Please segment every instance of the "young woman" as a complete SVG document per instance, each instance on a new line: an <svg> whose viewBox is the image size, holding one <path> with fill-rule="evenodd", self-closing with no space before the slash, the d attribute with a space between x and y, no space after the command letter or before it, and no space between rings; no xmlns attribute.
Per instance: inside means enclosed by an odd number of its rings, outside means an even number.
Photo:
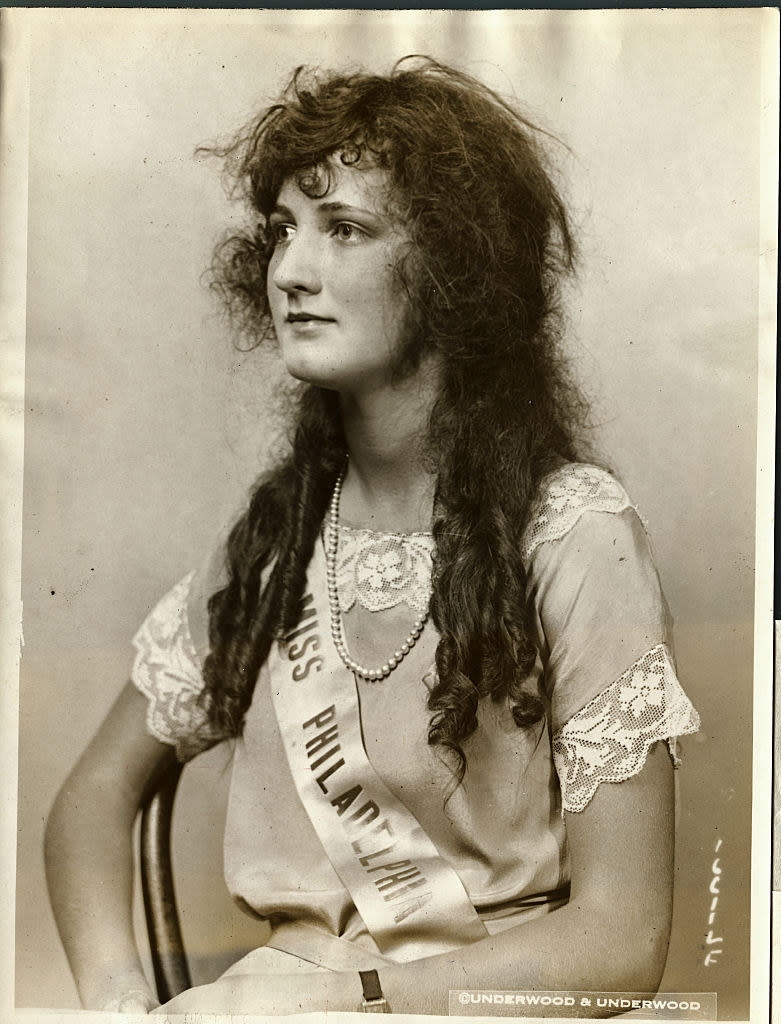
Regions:
<svg viewBox="0 0 781 1024"><path fill-rule="evenodd" d="M605 471L583 460L584 405L559 353L558 285L575 260L567 213L547 169L539 131L481 83L430 60L404 60L388 76L296 74L283 97L221 151L258 224L219 248L214 276L240 331L257 341L274 338L288 372L301 382L291 453L259 481L224 546L164 598L137 633L133 677L57 798L46 833L52 903L85 1007L150 1010L156 1003L141 970L130 924L131 827L149 782L177 756L184 760L225 739L232 742L233 773L225 840L226 880L237 901L272 923L271 939L213 984L183 993L163 1009L263 1013L390 1007L399 1012L448 1013L448 990L459 988L654 991L664 967L671 915L674 737L697 729L697 716L674 677L669 618L643 527L623 487Z"/></svg>

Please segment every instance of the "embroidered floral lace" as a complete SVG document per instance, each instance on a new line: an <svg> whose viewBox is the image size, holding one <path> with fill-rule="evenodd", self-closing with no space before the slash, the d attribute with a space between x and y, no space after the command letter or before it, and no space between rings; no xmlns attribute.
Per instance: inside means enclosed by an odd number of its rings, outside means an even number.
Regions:
<svg viewBox="0 0 781 1024"><path fill-rule="evenodd" d="M162 742L175 745L178 760L186 761L218 739L212 734L205 711L197 702L203 683L199 662L191 636L186 612L189 589L195 574L191 572L167 593L146 619L132 641L137 651L132 672L133 682L148 699L146 722L149 733Z"/></svg>
<svg viewBox="0 0 781 1024"><path fill-rule="evenodd" d="M357 602L366 609L373 612L391 608L403 602L421 614L427 610L431 591L431 579L434 542L431 534L415 533L405 535L380 533L366 529L354 529L340 524L336 571L340 610L345 613Z"/></svg>
<svg viewBox="0 0 781 1024"><path fill-rule="evenodd" d="M600 783L622 781L638 773L644 764L650 746L656 741L696 732L699 727L699 717L681 688L665 644L659 644L647 652L622 675L578 712L554 735L552 745L553 757L561 785L563 810L583 811ZM670 744L671 753L677 765L674 746Z"/></svg>
<svg viewBox="0 0 781 1024"><path fill-rule="evenodd" d="M540 544L561 539L572 529L583 514L590 511L616 513L634 507L624 489L614 478L598 467L584 464L569 464L548 476L544 496L535 509L524 535L522 554L526 560Z"/></svg>

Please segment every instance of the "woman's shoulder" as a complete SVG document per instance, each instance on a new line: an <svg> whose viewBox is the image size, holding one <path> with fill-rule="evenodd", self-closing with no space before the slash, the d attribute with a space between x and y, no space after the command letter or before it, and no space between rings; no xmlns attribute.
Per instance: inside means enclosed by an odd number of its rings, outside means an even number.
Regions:
<svg viewBox="0 0 781 1024"><path fill-rule="evenodd" d="M522 555L527 561L542 544L559 540L566 536L586 513L620 513L627 509L636 509L633 502L620 482L608 471L596 465L584 463L566 463L550 473L542 480L523 535L522 544Z"/></svg>

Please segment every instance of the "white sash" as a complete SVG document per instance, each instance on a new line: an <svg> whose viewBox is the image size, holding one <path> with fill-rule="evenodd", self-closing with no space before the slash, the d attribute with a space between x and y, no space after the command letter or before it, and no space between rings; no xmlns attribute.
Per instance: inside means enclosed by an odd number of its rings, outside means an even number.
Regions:
<svg viewBox="0 0 781 1024"><path fill-rule="evenodd" d="M399 963L445 952L483 938L488 934L454 869L444 861L414 816L391 792L375 772L364 749L355 677L341 662L330 635L324 552L319 541L310 565L301 621L283 644L274 644L268 661L274 707L295 785L322 845L380 951Z"/></svg>

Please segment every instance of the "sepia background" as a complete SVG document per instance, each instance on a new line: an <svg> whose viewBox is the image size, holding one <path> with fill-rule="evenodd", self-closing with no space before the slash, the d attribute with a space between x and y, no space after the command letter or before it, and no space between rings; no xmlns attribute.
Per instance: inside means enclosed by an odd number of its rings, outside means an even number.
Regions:
<svg viewBox="0 0 781 1024"><path fill-rule="evenodd" d="M223 136L274 95L298 63L386 70L404 53L426 53L464 68L516 101L567 145L553 145L583 250L581 273L567 300L571 353L594 404L598 444L638 504L649 530L675 624L679 676L702 716L702 733L682 743L673 937L663 990L718 992L721 1018L748 1015L756 406L757 377L761 11L572 12L160 12L156 11L31 11L29 202L23 565L24 643L20 689L16 969L16 1004L25 1007L79 1006L46 898L42 853L43 824L57 788L122 686L132 663L131 635L158 597L202 558L244 497L278 431L267 394L279 376L272 355L237 352L200 276L228 219L242 216L222 192L217 165L193 155L197 145ZM193 762L183 777L174 838L185 934L197 981L209 980L241 952L263 941L263 927L232 908L221 879L221 831L227 782L227 753L219 748Z"/></svg>

